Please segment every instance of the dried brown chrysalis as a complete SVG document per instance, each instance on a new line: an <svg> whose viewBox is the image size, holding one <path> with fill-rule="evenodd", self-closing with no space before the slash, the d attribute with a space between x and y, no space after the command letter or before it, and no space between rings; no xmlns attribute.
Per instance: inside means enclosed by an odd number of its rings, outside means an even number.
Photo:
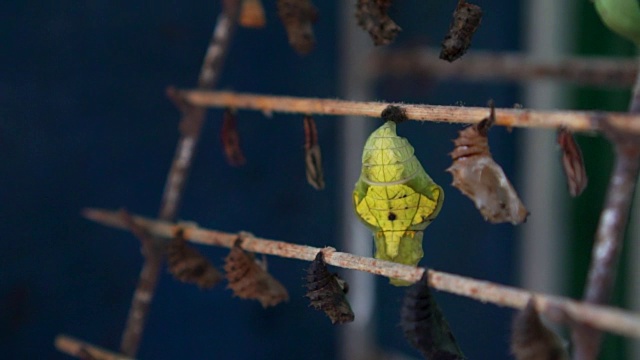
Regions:
<svg viewBox="0 0 640 360"><path fill-rule="evenodd" d="M314 119L310 116L305 116L303 122L304 120L305 145L304 144L305 154L306 177L309 184L317 190L321 190L325 187L323 172L321 152L318 140L318 133Z"/></svg>
<svg viewBox="0 0 640 360"><path fill-rule="evenodd" d="M239 166L244 165L246 161L240 146L239 135L237 128L237 117L234 110L226 108L223 114L223 122L221 132L221 140L226 158L229 165L234 166Z"/></svg>
<svg viewBox="0 0 640 360"><path fill-rule="evenodd" d="M312 24L316 22L318 17L318 12L310 0L278 0L277 3L278 14L287 32L289 43L298 54L305 55L312 51L315 46L315 39Z"/></svg>
<svg viewBox="0 0 640 360"><path fill-rule="evenodd" d="M392 42L401 30L401 28L388 16L387 12L392 2L391 0L358 0L357 4L356 17L359 26L368 32L376 46L386 45Z"/></svg>
<svg viewBox="0 0 640 360"><path fill-rule="evenodd" d="M456 360L465 358L457 344L454 336L450 329L445 317L432 295L428 283L428 271L425 270L421 280L407 289L404 298L401 310L401 324L405 337L411 344L415 348L421 352L425 358L432 360Z"/></svg>
<svg viewBox="0 0 640 360"><path fill-rule="evenodd" d="M569 357L559 337L542 323L535 308L535 301L532 297L525 308L516 315L513 322L511 344L511 350L517 360L568 360Z"/></svg>
<svg viewBox="0 0 640 360"><path fill-rule="evenodd" d="M264 27L266 23L266 19L264 9L261 0L242 0L239 18L239 24L244 27L253 28L260 28Z"/></svg>
<svg viewBox="0 0 640 360"><path fill-rule="evenodd" d="M184 236L184 230L179 227L174 237L167 247L167 256L169 272L178 280L187 283L191 283L195 284L201 288L211 288L223 279L223 275L203 256L194 248L187 245Z"/></svg>
<svg viewBox="0 0 640 360"><path fill-rule="evenodd" d="M572 134L565 128L558 128L557 141L562 150L562 163L570 194L574 197L578 196L583 192L587 185L588 181L582 153Z"/></svg>
<svg viewBox="0 0 640 360"><path fill-rule="evenodd" d="M442 43L440 58L452 62L462 56L470 46L473 35L481 23L482 13L482 9L476 5L467 3L466 0L459 0L456 9L453 14L453 20L450 26L449 31Z"/></svg>
<svg viewBox="0 0 640 360"><path fill-rule="evenodd" d="M283 301L288 301L289 297L287 290L284 286L269 274L255 259L253 255L244 251L240 246L241 242L240 237L235 243L225 260L224 268L226 272L226 277L229 283L228 288L232 289L235 296L245 299L254 299L259 301L263 307L275 306Z"/></svg>
<svg viewBox="0 0 640 360"><path fill-rule="evenodd" d="M305 296L309 298L312 306L316 309L324 312L330 319L333 324L340 324L354 321L354 314L348 301L345 296L348 289L346 282L340 278L337 274L329 272L325 263L322 251L320 251L307 270L306 281L307 292Z"/></svg>
<svg viewBox="0 0 640 360"><path fill-rule="evenodd" d="M510 222L515 225L525 221L528 213L502 169L493 159L490 153L487 134L490 127L495 121L495 110L491 101L491 115L475 125L470 126L459 132L459 137L454 140L455 148L450 154L454 163L446 170L453 175L452 185L457 188L468 197L474 201L476 207L481 213L485 219L493 223Z"/></svg>

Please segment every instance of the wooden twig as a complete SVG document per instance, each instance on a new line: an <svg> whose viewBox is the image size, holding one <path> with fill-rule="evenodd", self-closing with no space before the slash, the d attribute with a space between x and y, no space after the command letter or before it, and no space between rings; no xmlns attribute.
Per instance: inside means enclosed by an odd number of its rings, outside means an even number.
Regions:
<svg viewBox="0 0 640 360"><path fill-rule="evenodd" d="M389 105L401 106L406 112L407 118L413 120L442 122L449 123L477 123L484 119L489 112L489 108L386 103L382 102L363 102L328 99L290 97L216 91L182 90L178 92L189 102L194 105L223 108L230 107L238 109L257 110L268 114L273 112L328 115L341 116L359 116L380 117L381 112ZM593 120L598 116L607 116L612 127L624 132L640 134L640 116L626 113L614 113L575 111L542 111L522 109L496 109L496 125L516 127L558 128L563 126L575 132L600 131L598 122Z"/></svg>
<svg viewBox="0 0 640 360"><path fill-rule="evenodd" d="M630 88L638 70L638 63L631 58L571 57L553 60L536 58L520 53L470 51L465 56L453 63L443 62L438 56L440 50L429 48L418 48L416 49L397 49L376 52L369 60L368 71L373 77L420 77L433 79L454 78L463 81L485 81L489 80L523 82L534 80L543 80L563 81L586 86L618 88Z"/></svg>
<svg viewBox="0 0 640 360"><path fill-rule="evenodd" d="M531 296L535 297L537 311L555 321L587 323L591 326L618 334L640 338L640 315L613 308L582 303L565 298L537 293L489 282L427 269L429 273L429 285L436 289L467 297L483 302L520 309L526 306ZM326 263L334 266L368 272L373 274L415 282L421 278L425 269L386 261L339 252L332 248L319 248L248 236L243 239L242 247L247 251L303 260L313 261L319 251L323 252ZM184 229L184 235L187 240L200 244L227 247L231 247L239 235L200 228L191 224L177 224L135 216L133 220L154 236L170 238L178 227ZM118 212L96 209L85 209L83 215L87 218L107 226L123 229L128 228Z"/></svg>
<svg viewBox="0 0 640 360"><path fill-rule="evenodd" d="M164 189L158 218L165 220L173 220L176 216L181 199L185 183L189 173L206 113L206 109L188 104L183 101L174 93L169 90L169 95L182 113L180 124L180 137ZM163 262L164 250L164 244L161 240L155 239L154 244L145 251L145 258L131 304L120 347L121 352L129 356L135 356L139 346L151 302L154 296ZM236 26L240 4L240 0L225 0L223 10L219 16L201 68L198 80L198 87L202 89L213 88L219 76L227 50L230 39Z"/></svg>
<svg viewBox="0 0 640 360"><path fill-rule="evenodd" d="M54 344L59 351L83 360L88 360L92 359L101 360L133 360L132 358L112 352L66 335L58 335L55 340Z"/></svg>
<svg viewBox="0 0 640 360"><path fill-rule="evenodd" d="M616 129L607 129L606 119L604 124L605 132L614 145L616 159L613 172L611 176L603 209L601 213L592 254L592 258L584 296L584 302L596 304L605 304L609 302L613 291L621 251L631 205L640 169L640 137L621 132ZM575 326L573 334L575 348L574 359L579 360L592 360L597 358L602 337L601 331L584 325ZM640 113L640 76L638 76L632 95L629 108L631 113L636 114Z"/></svg>

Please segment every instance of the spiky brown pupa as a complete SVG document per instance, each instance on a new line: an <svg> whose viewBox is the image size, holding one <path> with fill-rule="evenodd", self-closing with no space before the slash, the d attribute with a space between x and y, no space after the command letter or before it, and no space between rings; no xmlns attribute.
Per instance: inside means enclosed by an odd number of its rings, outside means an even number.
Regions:
<svg viewBox="0 0 640 360"><path fill-rule="evenodd" d="M512 327L511 350L517 360L568 360L569 358L560 338L552 331L545 326L540 319L535 307L535 300L531 298L526 307L515 316Z"/></svg>
<svg viewBox="0 0 640 360"><path fill-rule="evenodd" d="M468 197L474 201L476 207L481 213L485 219L493 223L510 222L515 225L525 221L528 213L501 167L493 159L489 150L488 137L488 131L495 120L495 111L491 102L491 115L475 125L471 125L459 132L459 137L454 140L455 148L450 154L454 163L446 170L453 175L452 185L457 188Z"/></svg>
<svg viewBox="0 0 640 360"><path fill-rule="evenodd" d="M244 251L241 247L241 240L237 239L225 260L224 268L226 272L226 277L229 283L228 288L232 289L235 296L245 299L254 299L259 301L263 307L275 306L283 301L288 301L289 297L288 293L285 287L268 273L255 259L253 255Z"/></svg>
<svg viewBox="0 0 640 360"><path fill-rule="evenodd" d="M261 0L242 0L239 18L239 24L244 27L253 28L260 28L264 27L266 23L266 19L264 9Z"/></svg>
<svg viewBox="0 0 640 360"><path fill-rule="evenodd" d="M318 141L318 134L316 125L314 119L310 116L305 116L303 121L304 123L305 143L304 147L305 151L305 159L306 177L309 184L317 190L321 190L325 187L323 172L321 150Z"/></svg>
<svg viewBox="0 0 640 360"><path fill-rule="evenodd" d="M246 160L240 146L239 134L237 128L237 117L234 109L226 108L223 113L223 122L221 132L221 140L226 158L229 165L234 166L240 166L245 164Z"/></svg>
<svg viewBox="0 0 640 360"><path fill-rule="evenodd" d="M359 26L370 34L375 46L386 45L392 42L401 30L401 28L388 16L387 12L392 2L391 0L358 0L357 4L356 17Z"/></svg>
<svg viewBox="0 0 640 360"><path fill-rule="evenodd" d="M201 288L212 288L223 279L223 275L203 256L194 248L186 244L184 236L184 230L180 228L176 232L174 237L167 247L167 259L169 272L178 280L187 283L191 283L195 284Z"/></svg>
<svg viewBox="0 0 640 360"><path fill-rule="evenodd" d="M325 313L330 319L333 324L340 324L354 321L354 314L348 301L345 296L347 289L346 282L339 278L337 274L329 272L326 265L322 251L320 250L307 270L306 281L307 292L305 296L309 298L312 307Z"/></svg>
<svg viewBox="0 0 640 360"><path fill-rule="evenodd" d="M425 270L421 280L407 289L405 293L401 310L401 325L405 337L413 347L420 351L425 358L436 360L457 360L466 359L458 346L454 336L441 310L432 295L428 283L428 271Z"/></svg>
<svg viewBox="0 0 640 360"><path fill-rule="evenodd" d="M442 42L442 48L439 58L452 62L462 56L471 45L471 40L475 32L481 23L482 13L482 9L476 5L468 3L464 0L459 0L456 8L453 14L453 19L449 31Z"/></svg>
<svg viewBox="0 0 640 360"><path fill-rule="evenodd" d="M557 142L560 146L562 151L562 163L568 186L569 192L573 197L579 196L586 188L588 181L582 153L579 146L576 142L572 133L565 128L558 128Z"/></svg>
<svg viewBox="0 0 640 360"><path fill-rule="evenodd" d="M312 25L317 21L318 15L318 11L310 0L278 0L277 3L278 14L287 32L289 43L297 53L303 55L307 54L313 50L315 46L315 38Z"/></svg>

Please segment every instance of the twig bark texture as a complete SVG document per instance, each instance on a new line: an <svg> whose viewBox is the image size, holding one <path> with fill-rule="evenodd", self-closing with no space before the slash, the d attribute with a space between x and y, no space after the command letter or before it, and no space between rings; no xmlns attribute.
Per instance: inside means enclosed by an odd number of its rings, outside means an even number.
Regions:
<svg viewBox="0 0 640 360"><path fill-rule="evenodd" d="M584 297L585 302L597 304L607 304L610 300L614 286L627 223L640 168L640 137L636 135L609 128L604 118L603 125L605 133L614 145L616 160L598 225ZM573 338L575 346L574 359L579 360L593 360L597 358L602 340L602 334L599 330L583 325L574 327ZM629 108L632 114L640 114L640 76L638 76L632 95Z"/></svg>
<svg viewBox="0 0 640 360"><path fill-rule="evenodd" d="M398 104L379 102L363 102L327 99L274 96L218 91L183 90L179 92L185 100L194 105L201 106L224 108L229 107L240 109L261 111L268 115L274 112L344 116L358 116L379 117L382 111L389 105L401 106L405 111L408 119L414 120L450 123L478 123L489 114L489 108L406 104ZM600 124L596 119L600 117L606 117L613 128L629 133L640 134L640 116L626 113L602 113L579 111L542 111L523 109L496 109L496 125L511 127L550 128L564 127L574 132L600 131Z"/></svg>
<svg viewBox="0 0 640 360"><path fill-rule="evenodd" d="M619 334L640 338L640 315L609 307L586 304L560 297L534 293L520 289L432 270L425 270L429 272L429 285L434 288L480 301L520 309L524 308L531 297L535 297L537 311L555 321L587 323L591 326ZM244 237L242 247L248 251L310 261L314 260L318 252L322 250L326 264L350 269L368 272L373 274L415 282L421 278L425 269L339 252L332 248L323 249L254 237ZM232 247L239 234L228 233L200 228L189 224L184 225L134 216L135 222L156 237L171 238L178 227L184 228L184 235L187 240L201 244L226 247ZM104 225L122 229L128 229L120 213L97 209L87 209L83 212L85 217Z"/></svg>

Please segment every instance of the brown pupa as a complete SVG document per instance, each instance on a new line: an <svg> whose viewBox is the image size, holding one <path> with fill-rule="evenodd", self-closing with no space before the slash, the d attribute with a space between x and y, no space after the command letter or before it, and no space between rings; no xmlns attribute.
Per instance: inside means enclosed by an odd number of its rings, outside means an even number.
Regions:
<svg viewBox="0 0 640 360"><path fill-rule="evenodd" d="M303 122L304 120L305 145L304 144L305 154L305 159L306 177L309 184L317 190L323 190L325 185L323 172L321 150L318 141L318 134L316 125L314 119L310 116L305 116Z"/></svg>
<svg viewBox="0 0 640 360"><path fill-rule="evenodd" d="M468 197L474 201L476 207L481 213L485 219L493 223L510 222L515 225L525 221L528 213L502 169L493 159L490 153L487 134L489 129L495 121L495 110L491 101L491 112L490 117L484 119L476 125L471 125L459 132L459 137L454 140L455 148L450 154L454 163L446 170L453 175L452 185L457 188Z"/></svg>
<svg viewBox="0 0 640 360"><path fill-rule="evenodd" d="M560 338L552 331L543 324L535 308L535 299L531 298L526 307L515 316L512 327L511 350L517 360L568 360L569 358Z"/></svg>
<svg viewBox="0 0 640 360"><path fill-rule="evenodd" d="M442 48L439 58L452 62L461 57L471 45L471 40L475 32L480 25L482 16L482 10L479 6L468 3L464 0L459 0L456 8L453 14L453 19L448 33L442 42Z"/></svg>
<svg viewBox="0 0 640 360"><path fill-rule="evenodd" d="M336 274L328 271L322 251L320 250L307 270L306 281L307 292L305 296L309 298L313 308L323 311L330 319L333 324L340 324L354 321L354 314L348 301L345 295L348 290L347 283Z"/></svg>
<svg viewBox="0 0 640 360"><path fill-rule="evenodd" d="M573 197L579 196L586 188L588 181L582 153L579 146L576 142L572 133L565 128L558 128L557 142L560 146L562 151L562 162L564 173L565 173L569 192Z"/></svg>
<svg viewBox="0 0 640 360"><path fill-rule="evenodd" d="M265 268L258 263L252 254L245 252L241 247L241 239L238 238L225 260L224 268L226 272L226 277L229 283L228 288L232 289L235 296L245 299L254 299L259 301L263 307L275 306L281 302L289 300L289 296L285 287L268 273Z"/></svg>
<svg viewBox="0 0 640 360"><path fill-rule="evenodd" d="M278 0L277 3L278 14L287 32L289 43L298 54L303 55L307 54L313 50L315 46L315 39L312 24L316 22L318 17L318 11L310 0Z"/></svg>
<svg viewBox="0 0 640 360"><path fill-rule="evenodd" d="M226 108L223 114L223 122L221 132L221 140L226 158L229 165L238 167L245 164L246 160L241 149L239 134L237 128L237 117L234 109Z"/></svg>
<svg viewBox="0 0 640 360"><path fill-rule="evenodd" d="M459 347L444 315L431 293L428 283L428 272L426 268L421 279L406 290L401 310L401 326L405 337L413 347L422 353L425 359L460 360L466 359Z"/></svg>
<svg viewBox="0 0 640 360"><path fill-rule="evenodd" d="M201 288L212 288L223 279L223 275L203 256L194 248L186 244L184 236L184 230L180 228L176 232L174 237L167 247L167 259L169 272L178 280L182 282L195 284Z"/></svg>
<svg viewBox="0 0 640 360"><path fill-rule="evenodd" d="M375 45L377 46L390 44L401 30L401 28L388 16L387 12L392 2L391 0L358 0L357 4L356 17L359 26L369 33Z"/></svg>

